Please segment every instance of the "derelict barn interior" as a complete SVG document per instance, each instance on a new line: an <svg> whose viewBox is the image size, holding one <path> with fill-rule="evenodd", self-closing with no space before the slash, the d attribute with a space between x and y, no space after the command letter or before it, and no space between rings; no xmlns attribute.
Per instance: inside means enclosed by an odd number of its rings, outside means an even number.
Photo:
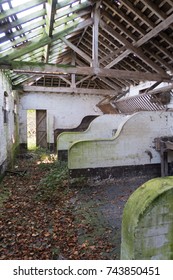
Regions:
<svg viewBox="0 0 173 280"><path fill-rule="evenodd" d="M0 108L0 170L1 176L13 161L16 155L26 151L28 146L27 125L27 112L31 110L35 111L36 142L37 146L48 149L58 154L58 160L67 161L70 180L83 176L97 179L131 177L146 173L151 178L172 175L173 123L173 0L109 0L105 1L37 0L30 1L26 0L0 0Z"/></svg>

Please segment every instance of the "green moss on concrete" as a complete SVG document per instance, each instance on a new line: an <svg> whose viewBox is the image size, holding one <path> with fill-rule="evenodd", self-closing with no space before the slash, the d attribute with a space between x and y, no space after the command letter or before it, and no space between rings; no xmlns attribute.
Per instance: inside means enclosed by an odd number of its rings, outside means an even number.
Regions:
<svg viewBox="0 0 173 280"><path fill-rule="evenodd" d="M131 195L126 204L124 210L123 214L122 227L122 238L121 255L121 259L134 259L134 249L135 235L135 231L139 223L140 218L149 207L151 203L155 203L158 198L169 190L173 189L173 176L168 177L160 178L153 179L147 182L140 187ZM171 235L170 239L171 243L173 238Z"/></svg>

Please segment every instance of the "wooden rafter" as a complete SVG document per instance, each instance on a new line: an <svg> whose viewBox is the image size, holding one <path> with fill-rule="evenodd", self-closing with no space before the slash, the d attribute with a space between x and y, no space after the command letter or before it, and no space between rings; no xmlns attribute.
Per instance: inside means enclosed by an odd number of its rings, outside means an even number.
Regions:
<svg viewBox="0 0 173 280"><path fill-rule="evenodd" d="M72 67L68 65L58 65L50 64L36 63L20 62L14 61L10 63L12 64L0 64L1 69L10 69L17 73L40 74L48 74L53 73L58 75L61 74L69 74L90 75L96 75L102 77L106 77L124 79L140 80L145 81L145 80L156 81L170 81L171 77L167 74L160 74L150 73L135 71L129 71L110 69L105 69L89 67Z"/></svg>
<svg viewBox="0 0 173 280"><path fill-rule="evenodd" d="M146 56L145 55L142 50L136 47L131 44L117 32L111 28L106 24L102 21L101 23L101 27L106 30L126 47L127 50L123 53L130 54L132 52L134 53L140 58L147 64L152 68L159 73L161 73L165 72ZM113 64L113 62L106 66L106 68L112 68L109 66ZM122 53L121 57L123 57L124 58Z"/></svg>
<svg viewBox="0 0 173 280"><path fill-rule="evenodd" d="M111 95L115 96L120 93L114 90L96 89L81 88L65 87L50 87L32 86L23 86L23 88L22 88L24 92L46 92L63 93L72 93L83 94L98 95L102 95L104 96Z"/></svg>
<svg viewBox="0 0 173 280"><path fill-rule="evenodd" d="M155 36L164 29L168 27L173 21L173 14L170 16L165 20L158 25L144 36L135 43L134 42L133 47L137 47L138 48L148 41L150 39ZM112 67L128 55L130 54L131 50L127 49L123 54L120 55L122 56L115 59L109 64L108 63L107 68L111 68ZM102 26L104 29L104 23L102 22L103 23Z"/></svg>
<svg viewBox="0 0 173 280"><path fill-rule="evenodd" d="M45 3L45 0L33 0L29 2L27 2L16 7L8 10L6 11L1 13L0 16L0 20L3 20L7 18L17 14L18 13L24 12L25 11L29 9L37 6L41 4Z"/></svg>
<svg viewBox="0 0 173 280"><path fill-rule="evenodd" d="M78 54L83 58L90 64L92 60L91 59L88 55L77 47L64 37L61 36L60 39L68 46L74 51Z"/></svg>
<svg viewBox="0 0 173 280"><path fill-rule="evenodd" d="M45 25L46 34L51 38L53 31L54 18L56 11L56 2L58 1L54 0L48 0L46 4L47 4L46 7L47 14L46 19L46 27ZM50 44L47 44L45 47L45 62L47 63L49 58L49 54Z"/></svg>
<svg viewBox="0 0 173 280"><path fill-rule="evenodd" d="M99 29L100 13L100 5L101 1L98 1L96 5L94 6L93 11L93 20L92 37L92 67L99 67L99 63L98 50L98 45Z"/></svg>
<svg viewBox="0 0 173 280"><path fill-rule="evenodd" d="M31 41L33 42L28 46L19 50L12 51L8 51L6 55L0 55L0 62L4 61L8 61L21 57L21 56L39 48L43 47L48 44L55 41L65 34L70 33L73 29L73 32L75 32L86 27L87 26L92 24L93 23L93 19L89 19L85 21L80 23L74 23L69 26L67 24L67 27L62 29L62 31L60 31L54 34L51 39L46 33L43 37Z"/></svg>
<svg viewBox="0 0 173 280"><path fill-rule="evenodd" d="M23 18L14 21L10 23L10 27L11 29L23 24L25 24L25 23L37 18L42 17L46 15L46 11L45 9L41 9L40 11L35 12L31 14L26 17L21 17ZM1 32L8 32L9 28L9 23L7 23L2 26L1 27Z"/></svg>
<svg viewBox="0 0 173 280"><path fill-rule="evenodd" d="M13 3L9 0L0 0L0 6L1 10L0 19L0 68L11 67L13 61L27 61L44 62L46 67L38 68L32 66L24 69L22 63L20 69L14 69L15 73L10 72L13 84L26 83L48 74L55 78L61 87L64 83L67 87L84 86L89 89L89 87L100 87L106 89L117 89L127 87L131 85L135 85L144 80L170 81L171 77L166 74L170 73L171 76L173 72L172 60L173 62L173 4L172 0L158 0L156 5L155 1L143 0L138 1L126 0L114 1L110 0L94 1L64 0L60 1L52 0L29 0L24 4L13 7ZM69 64L64 67L62 72L55 73L51 72L59 69L58 63ZM72 61L72 55L75 51L75 67L69 66ZM22 15L22 11L28 13L27 16ZM38 12L32 11L35 6ZM37 8L39 4L42 9ZM71 80L68 79L71 74ZM55 85L52 80L51 84ZM28 12L32 9L31 13Z"/></svg>

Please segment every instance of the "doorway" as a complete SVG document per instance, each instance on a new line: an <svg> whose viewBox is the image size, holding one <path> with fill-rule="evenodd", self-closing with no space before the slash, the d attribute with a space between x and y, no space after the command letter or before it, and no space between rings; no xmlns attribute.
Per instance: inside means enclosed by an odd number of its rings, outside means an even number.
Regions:
<svg viewBox="0 0 173 280"><path fill-rule="evenodd" d="M36 148L36 110L27 110L27 148L28 150L32 150Z"/></svg>
<svg viewBox="0 0 173 280"><path fill-rule="evenodd" d="M47 148L47 120L46 122L47 116L47 111L45 110L27 110L27 149L32 150L36 148L36 147Z"/></svg>
<svg viewBox="0 0 173 280"><path fill-rule="evenodd" d="M38 146L42 148L47 148L47 111L45 110L36 110L36 144L37 148Z"/></svg>

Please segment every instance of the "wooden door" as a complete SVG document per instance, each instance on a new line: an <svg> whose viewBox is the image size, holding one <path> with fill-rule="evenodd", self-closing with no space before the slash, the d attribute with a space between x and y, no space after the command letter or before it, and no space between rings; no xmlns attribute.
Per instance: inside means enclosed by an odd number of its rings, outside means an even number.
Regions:
<svg viewBox="0 0 173 280"><path fill-rule="evenodd" d="M36 146L39 146L43 148L47 148L47 123L46 125L47 114L46 110L36 110Z"/></svg>

